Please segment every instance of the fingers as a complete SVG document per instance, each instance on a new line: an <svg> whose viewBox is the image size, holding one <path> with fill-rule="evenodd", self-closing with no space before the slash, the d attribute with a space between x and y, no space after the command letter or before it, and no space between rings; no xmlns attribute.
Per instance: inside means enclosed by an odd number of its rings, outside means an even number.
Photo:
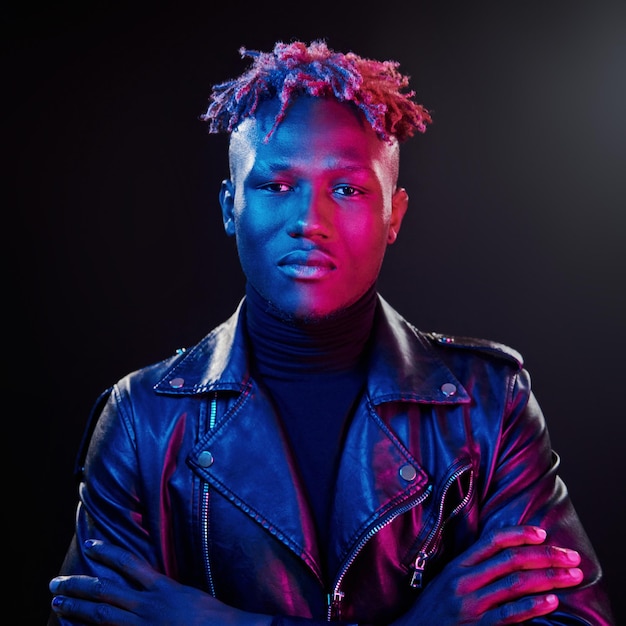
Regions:
<svg viewBox="0 0 626 626"><path fill-rule="evenodd" d="M525 597L570 587L579 584L583 578L583 572L577 568L566 569L562 568L547 568L543 569L521 571L517 571L502 578L476 591L474 595L481 610L486 610L491 607L501 605Z"/></svg>
<svg viewBox="0 0 626 626"><path fill-rule="evenodd" d="M572 587L583 581L583 572L578 566L581 561L580 554L573 550L545 544L546 532L536 526L518 526L500 529L487 534L458 561L463 572L459 578L457 590L471 606L471 611L476 614L497 615L496 624L518 623L519 618L528 619L553 611L558 600L552 591Z"/></svg>
<svg viewBox="0 0 626 626"><path fill-rule="evenodd" d="M114 585L107 579L81 575L74 575L70 576L60 576L50 580L49 589L54 595L50 606L56 614L81 621L86 624L119 625L133 624L133 615L115 605L121 601L114 589Z"/></svg>
<svg viewBox="0 0 626 626"><path fill-rule="evenodd" d="M550 589L571 586L580 582L583 577L582 571L577 567L580 563L581 558L578 552L558 547L546 545L537 546L527 545L505 549L481 563L473 567L471 576L464 579L462 592L469 593L487 586L503 578L524 575L526 579L532 576L545 578L547 586L543 587L537 587L536 591L542 591ZM508 584L513 585L517 580L511 579Z"/></svg>
<svg viewBox="0 0 626 626"><path fill-rule="evenodd" d="M74 596L79 598L102 599L105 595L103 582L99 578L82 575L74 575L70 576L60 576L53 578L49 584L49 590L54 594L65 594Z"/></svg>
<svg viewBox="0 0 626 626"><path fill-rule="evenodd" d="M147 563L131 552L110 544L95 540L87 540L84 544L85 555L99 564L97 568L98 576L75 575L55 577L50 583L49 587L54 596L51 607L58 615L87 624L114 624L118 626L134 625L141 622L135 612L137 607L145 608L146 602L145 597L150 598L150 594L159 588L158 582L167 581L166 577L156 571Z"/></svg>
<svg viewBox="0 0 626 626"><path fill-rule="evenodd" d="M82 624L97 624L103 626L135 626L139 623L132 614L105 603L100 604L74 597L61 596L59 595L54 597L51 603L52 610L60 617L71 618L74 624L76 619Z"/></svg>
<svg viewBox="0 0 626 626"><path fill-rule="evenodd" d="M128 580L135 583L141 587L148 588L155 584L160 575L147 563L139 558L134 554L115 545L102 542L102 541L89 539L84 542L84 549L87 557L105 565L114 571L122 575Z"/></svg>
<svg viewBox="0 0 626 626"><path fill-rule="evenodd" d="M465 553L465 557L460 562L461 565L470 567L478 564L506 548L525 545L537 545L543 543L547 536L546 531L539 527L527 525L519 525L502 528L488 533L469 550Z"/></svg>
<svg viewBox="0 0 626 626"><path fill-rule="evenodd" d="M477 543L466 552L458 562L461 567L472 570L472 579L475 583L474 589L483 586L514 571L550 568L576 568L581 562L580 554L574 550L551 545L545 545L546 531L539 527L528 525L507 527L486 533Z"/></svg>
<svg viewBox="0 0 626 626"><path fill-rule="evenodd" d="M460 585L459 591L463 594L465 607L471 614L485 616L484 624L502 624L517 623L549 613L554 610L558 604L558 598L553 591L578 585L583 579L583 571L578 568L545 567L530 569L517 569L506 575L498 578L493 583L482 586L476 586L476 580L463 581L469 585ZM468 589L476 587L473 592L465 590L461 591L461 587Z"/></svg>
<svg viewBox="0 0 626 626"><path fill-rule="evenodd" d="M527 623L528 620L548 614L554 611L558 606L559 602L557 596L553 594L524 597L516 601L498 607L484 614L481 624L502 626L510 624L514 624Z"/></svg>
<svg viewBox="0 0 626 626"><path fill-rule="evenodd" d="M59 576L52 579L49 584L49 589L55 596L64 598L71 597L75 599L88 600L92 603L103 603L119 606L124 606L127 595L123 591L118 584L108 578L82 575L70 575L68 576Z"/></svg>

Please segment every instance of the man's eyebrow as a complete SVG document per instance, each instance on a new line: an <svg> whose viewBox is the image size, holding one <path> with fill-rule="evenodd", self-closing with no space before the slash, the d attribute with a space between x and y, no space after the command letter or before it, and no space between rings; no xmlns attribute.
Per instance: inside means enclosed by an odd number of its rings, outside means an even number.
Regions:
<svg viewBox="0 0 626 626"><path fill-rule="evenodd" d="M260 166L267 169L272 172L278 172L293 169L294 165L288 161L272 161L270 162L260 162Z"/></svg>

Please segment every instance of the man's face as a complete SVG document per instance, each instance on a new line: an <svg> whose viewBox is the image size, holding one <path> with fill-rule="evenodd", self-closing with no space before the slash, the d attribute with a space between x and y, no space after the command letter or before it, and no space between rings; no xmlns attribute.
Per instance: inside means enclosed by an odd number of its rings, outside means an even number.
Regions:
<svg viewBox="0 0 626 626"><path fill-rule="evenodd" d="M351 106L329 99L302 97L290 106L287 115L266 144L263 140L272 126L278 104L274 101L263 103L254 117L246 119L230 137L230 179L222 182L220 197L226 233L235 236L240 260L247 279L260 294L288 316L304 319L324 317L350 305L360 298L376 281L387 245L396 239L408 201L406 191L395 188L398 168L398 146L380 140L370 126L362 120Z"/></svg>

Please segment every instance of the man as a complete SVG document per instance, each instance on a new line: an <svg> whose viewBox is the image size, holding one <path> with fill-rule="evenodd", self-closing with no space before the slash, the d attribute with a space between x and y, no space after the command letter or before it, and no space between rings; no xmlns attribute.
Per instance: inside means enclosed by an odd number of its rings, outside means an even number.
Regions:
<svg viewBox="0 0 626 626"><path fill-rule="evenodd" d="M221 184L220 201L226 233L234 237L247 282L245 297L232 317L191 349L124 377L99 402L81 484L76 531L60 573L50 584L53 597L51 623L223 625L361 624L405 626L475 624L612 624L599 564L557 472L558 462L519 354L504 345L419 332L376 293L376 282L387 246L397 239L408 204L407 191L397 186L400 144L432 121L427 110L414 102L396 62L380 62L334 51L319 42L278 44L268 53L241 50L254 60L243 76L215 87L206 116L211 132L229 132L230 178Z"/></svg>

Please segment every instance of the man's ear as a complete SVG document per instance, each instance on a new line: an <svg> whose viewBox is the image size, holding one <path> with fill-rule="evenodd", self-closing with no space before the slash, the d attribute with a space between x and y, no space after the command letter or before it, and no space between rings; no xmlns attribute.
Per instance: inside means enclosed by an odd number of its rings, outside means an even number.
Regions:
<svg viewBox="0 0 626 626"><path fill-rule="evenodd" d="M235 236L235 226L233 213L234 207L234 185L230 179L226 179L221 182L219 197L219 201L221 206L224 229L228 236Z"/></svg>
<svg viewBox="0 0 626 626"><path fill-rule="evenodd" d="M394 243L400 230L404 216L407 210L409 198L405 188L397 188L392 197L392 209L388 235L388 244Z"/></svg>

